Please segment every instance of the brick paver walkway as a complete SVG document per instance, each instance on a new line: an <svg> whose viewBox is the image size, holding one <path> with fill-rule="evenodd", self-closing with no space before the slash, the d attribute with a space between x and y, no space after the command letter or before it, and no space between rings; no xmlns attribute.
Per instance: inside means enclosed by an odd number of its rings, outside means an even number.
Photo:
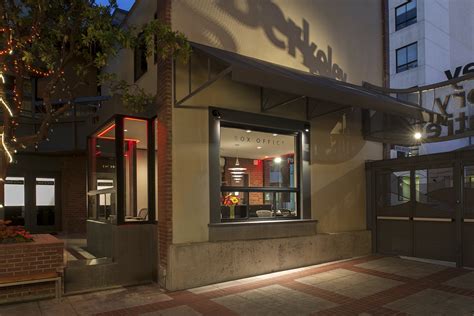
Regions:
<svg viewBox="0 0 474 316"><path fill-rule="evenodd" d="M275 273L178 292L164 292L155 285L139 286L66 297L60 302L53 300L12 305L0 307L0 315L16 316L43 315L229 315L470 315L474 315L474 271L460 269L391 257L371 256L361 258Z"/></svg>

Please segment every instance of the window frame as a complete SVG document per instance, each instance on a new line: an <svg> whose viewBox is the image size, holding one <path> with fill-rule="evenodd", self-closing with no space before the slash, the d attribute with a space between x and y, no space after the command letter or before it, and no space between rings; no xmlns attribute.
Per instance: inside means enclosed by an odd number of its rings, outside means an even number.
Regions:
<svg viewBox="0 0 474 316"><path fill-rule="evenodd" d="M210 223L215 224L224 223L228 224L229 221L221 219L221 192L260 192L264 193L273 192L296 192L297 217L276 219L277 218L245 219L237 219L230 221L239 223L244 222L286 221L307 219L311 219L310 179L309 160L309 132L305 131L309 129L309 123L302 121L290 120L277 117L270 117L264 115L210 107L209 110L209 166L210 188ZM220 153L220 133L221 127L226 127L244 129L253 129L263 132L287 134L291 134L295 133L295 164L298 171L295 175L297 184L296 187L250 187L221 186ZM215 113L220 113L217 117Z"/></svg>
<svg viewBox="0 0 474 316"><path fill-rule="evenodd" d="M136 47L134 47L133 54L134 76L134 82L138 81L148 70L148 58L146 52L146 44L144 40L144 34L143 32L138 35L137 40L138 38L138 42ZM143 63L144 61L144 66L142 70ZM140 58L140 61L138 61L138 58Z"/></svg>
<svg viewBox="0 0 474 316"><path fill-rule="evenodd" d="M396 7L394 12L395 14L395 31L398 31L411 25L416 23L417 21L417 4L416 0L410 0ZM405 15L406 17L407 9L407 5L411 3L415 3L415 14L414 18L408 19L405 18L403 21L399 22L398 19L397 11L403 7L404 7L405 11Z"/></svg>
<svg viewBox="0 0 474 316"><path fill-rule="evenodd" d="M418 67L418 42L413 42L409 44L399 48L395 50L396 66L396 73L400 73ZM408 62L408 47L415 45L416 49L416 59L412 61ZM399 65L398 54L398 52L403 49L407 50L406 51L405 53L407 61L405 64L403 64Z"/></svg>
<svg viewBox="0 0 474 316"><path fill-rule="evenodd" d="M89 201L87 203L87 219L109 223L115 225L130 225L156 223L156 199L155 192L156 188L155 167L155 156L157 148L155 146L155 132L156 116L150 117L146 117L116 114L102 124L88 136L87 143L88 143L87 164L87 197L94 196L98 199L100 194L113 194L111 198L116 209L116 221L112 223L100 217L99 211L91 212ZM138 221L125 221L125 188L124 163L125 164L123 143L124 139L124 124L126 119L138 119L147 121L147 146L148 150L147 157L147 168L148 220ZM115 137L114 141L116 163L115 172L116 179L114 188L97 190L97 188L91 188L90 174L92 169L91 160L92 149L90 140L105 127L111 124L115 124ZM95 217L90 215L95 213Z"/></svg>

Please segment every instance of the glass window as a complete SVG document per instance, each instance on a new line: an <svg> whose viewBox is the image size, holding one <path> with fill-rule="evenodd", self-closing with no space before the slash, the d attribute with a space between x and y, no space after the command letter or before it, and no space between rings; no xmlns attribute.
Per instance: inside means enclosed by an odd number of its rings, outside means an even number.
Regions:
<svg viewBox="0 0 474 316"><path fill-rule="evenodd" d="M408 26L412 24L416 23L417 17L417 11L416 0L413 0L408 2L397 7L395 10L396 30L399 30Z"/></svg>
<svg viewBox="0 0 474 316"><path fill-rule="evenodd" d="M221 127L220 149L221 179L221 220L248 219L259 219L298 218L298 201L299 187L297 181L298 168L296 150L297 134L286 134L230 127Z"/></svg>
<svg viewBox="0 0 474 316"><path fill-rule="evenodd" d="M474 215L474 166L465 166L464 169L464 213L470 217L472 218Z"/></svg>
<svg viewBox="0 0 474 316"><path fill-rule="evenodd" d="M36 178L36 186L35 190L36 194L37 220L37 225L55 225L55 204L56 206L55 197L55 178Z"/></svg>
<svg viewBox="0 0 474 316"><path fill-rule="evenodd" d="M390 207L400 205L405 203L411 200L410 183L410 171L394 171L396 172L384 173L379 173L377 180L378 204L379 207Z"/></svg>
<svg viewBox="0 0 474 316"><path fill-rule="evenodd" d="M134 81L137 81L147 70L147 65L148 67L147 61L146 46L145 39L143 33L139 35L138 39L138 43L136 47L134 49Z"/></svg>
<svg viewBox="0 0 474 316"><path fill-rule="evenodd" d="M438 168L434 169L415 170L415 179L417 183L416 192L416 201L420 204L427 206L432 210L449 211L453 211L454 199L454 187L453 172L452 168Z"/></svg>
<svg viewBox="0 0 474 316"><path fill-rule="evenodd" d="M105 220L112 222L116 222L115 198L116 182L116 159L115 136L115 124L113 121L106 124L89 139L89 195L88 199L89 207L89 218Z"/></svg>
<svg viewBox="0 0 474 316"><path fill-rule="evenodd" d="M12 222L13 225L25 225L24 219L25 197L25 181L24 177L7 177L5 181L5 204L4 208L5 214L5 220L13 221Z"/></svg>
<svg viewBox="0 0 474 316"><path fill-rule="evenodd" d="M397 73L405 71L409 69L417 67L417 43L413 43L409 45L398 49L397 48L396 55L396 62L397 70L396 68Z"/></svg>
<svg viewBox="0 0 474 316"><path fill-rule="evenodd" d="M89 217L103 221L115 223L155 220L155 213L149 214L149 186L154 184L154 177L149 181L149 169L154 166L149 164L149 150L148 145L150 136L148 134L149 124L153 124L153 120L118 116L102 128L89 139ZM123 141L120 145L116 138L122 138L123 134ZM117 189L124 193L117 197ZM122 126L121 131L117 130L117 126ZM153 204L151 212L156 212ZM121 152L121 156L117 156L117 151ZM118 210L117 205L124 205ZM154 158L150 163L155 163Z"/></svg>
<svg viewBox="0 0 474 316"><path fill-rule="evenodd" d="M144 221L148 220L148 154L147 122L146 120L131 118L124 118L124 172L125 194L125 221Z"/></svg>

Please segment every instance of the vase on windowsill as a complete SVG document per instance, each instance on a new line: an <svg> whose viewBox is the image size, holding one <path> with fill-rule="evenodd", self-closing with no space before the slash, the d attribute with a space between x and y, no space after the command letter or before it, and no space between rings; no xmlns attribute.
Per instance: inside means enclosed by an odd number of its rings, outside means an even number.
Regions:
<svg viewBox="0 0 474 316"><path fill-rule="evenodd" d="M230 205L229 208L230 209L229 216L230 219L235 219L235 205Z"/></svg>

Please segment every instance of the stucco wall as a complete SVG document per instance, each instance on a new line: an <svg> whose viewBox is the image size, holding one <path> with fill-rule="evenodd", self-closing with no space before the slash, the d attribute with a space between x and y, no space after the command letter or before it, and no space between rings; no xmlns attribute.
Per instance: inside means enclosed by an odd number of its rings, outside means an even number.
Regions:
<svg viewBox="0 0 474 316"><path fill-rule="evenodd" d="M336 63L347 75L347 81L360 84L362 80L381 85L382 71L381 3L377 1L297 1L196 1L177 0L173 2L172 13L173 28L184 32L190 40L298 69L332 76L323 65L310 57L305 44L317 44L316 55L320 47L328 55L328 44L332 51L332 64ZM312 212L313 218L319 220L317 232L335 232L365 229L365 182L364 161L368 159L382 159L382 149L380 144L363 141L361 133L360 111L356 109L329 115L311 122L311 148ZM251 112L260 113L259 89L236 84L225 78L186 103L195 107L173 110L173 243L203 242L208 240L209 206L208 130L207 108L198 106L217 106ZM304 106L294 104L271 111L265 114L305 120ZM187 67L178 65L177 96L178 100L187 93ZM306 42L303 35L295 37L295 29L304 29L303 24L307 25L309 38ZM206 78L198 76L192 79L194 89ZM199 73L199 61L193 60L193 73ZM295 42L297 46L293 57L291 47Z"/></svg>

